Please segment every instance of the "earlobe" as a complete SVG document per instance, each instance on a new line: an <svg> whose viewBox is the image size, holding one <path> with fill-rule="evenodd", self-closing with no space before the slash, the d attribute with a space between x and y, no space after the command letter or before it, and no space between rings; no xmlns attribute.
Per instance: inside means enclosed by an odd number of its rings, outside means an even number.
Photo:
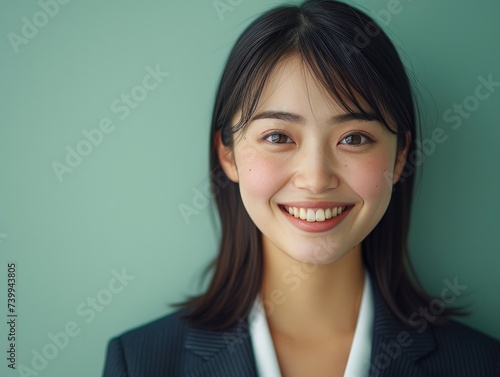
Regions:
<svg viewBox="0 0 500 377"><path fill-rule="evenodd" d="M394 168L392 185L396 184L399 180L403 171L411 141L411 135L408 131L405 135L406 139L406 143L404 149L398 152Z"/></svg>
<svg viewBox="0 0 500 377"><path fill-rule="evenodd" d="M218 131L214 136L214 144L218 155L219 161L223 170L230 180L236 183L239 181L238 173L234 157L234 152L232 148L228 147L223 144L220 131Z"/></svg>

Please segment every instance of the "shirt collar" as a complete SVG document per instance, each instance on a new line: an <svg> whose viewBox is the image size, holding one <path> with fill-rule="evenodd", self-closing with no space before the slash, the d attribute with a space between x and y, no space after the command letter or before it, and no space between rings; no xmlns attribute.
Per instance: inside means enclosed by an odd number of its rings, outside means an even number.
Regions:
<svg viewBox="0 0 500 377"><path fill-rule="evenodd" d="M374 303L373 292L369 274L365 271L364 284L362 297L353 340L345 372L343 377L364 377L368 376L372 346L374 315ZM249 328L251 341L256 363L257 371L259 376L272 377L281 377L281 374L276 353L268 325L260 295L258 295L249 315Z"/></svg>

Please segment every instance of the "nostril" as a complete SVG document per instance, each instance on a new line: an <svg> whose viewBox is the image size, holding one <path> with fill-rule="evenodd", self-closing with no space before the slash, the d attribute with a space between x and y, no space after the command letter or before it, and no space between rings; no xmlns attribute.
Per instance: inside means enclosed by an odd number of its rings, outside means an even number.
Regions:
<svg viewBox="0 0 500 377"><path fill-rule="evenodd" d="M297 174L294 180L295 187L306 189L314 193L320 193L330 189L336 188L339 184L339 180L337 176L334 172L330 171L326 171L320 172L315 169L310 169L308 172L304 173Z"/></svg>

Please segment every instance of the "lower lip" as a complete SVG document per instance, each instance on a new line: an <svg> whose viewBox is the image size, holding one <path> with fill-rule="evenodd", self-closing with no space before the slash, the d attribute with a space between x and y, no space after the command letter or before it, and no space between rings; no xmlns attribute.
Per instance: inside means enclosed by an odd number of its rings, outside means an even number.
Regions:
<svg viewBox="0 0 500 377"><path fill-rule="evenodd" d="M285 208L280 206L281 211L283 212L286 217L291 223L293 225L304 231L317 233L318 232L323 232L328 231L336 227L347 215L353 207L352 206L345 209L341 214L321 222L322 221L318 221L310 222L309 221L294 217L294 216L289 214L285 209Z"/></svg>

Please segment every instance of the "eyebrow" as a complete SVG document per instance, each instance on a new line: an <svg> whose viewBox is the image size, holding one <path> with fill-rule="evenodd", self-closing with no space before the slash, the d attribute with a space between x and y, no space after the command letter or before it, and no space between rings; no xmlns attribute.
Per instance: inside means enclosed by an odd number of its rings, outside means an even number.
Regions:
<svg viewBox="0 0 500 377"><path fill-rule="evenodd" d="M305 119L301 115L293 113L280 111L268 110L259 113L252 117L250 121L261 119L275 119L298 124L305 124ZM347 122L352 120L371 121L379 121L379 118L374 114L358 112L352 112L333 116L329 119L329 123L335 124Z"/></svg>

